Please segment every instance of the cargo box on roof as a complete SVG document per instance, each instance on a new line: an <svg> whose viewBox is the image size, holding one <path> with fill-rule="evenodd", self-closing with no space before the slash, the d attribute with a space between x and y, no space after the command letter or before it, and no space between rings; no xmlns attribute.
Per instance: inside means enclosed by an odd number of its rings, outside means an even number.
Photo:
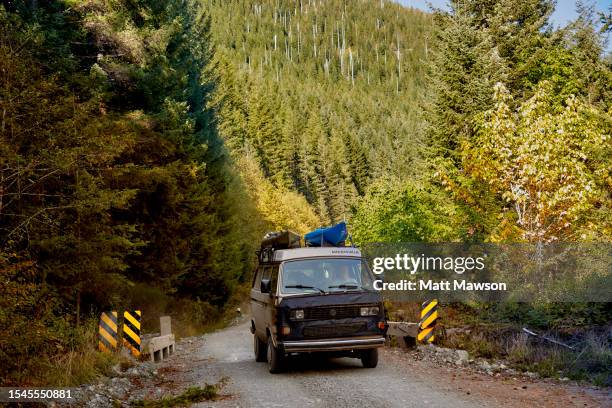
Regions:
<svg viewBox="0 0 612 408"><path fill-rule="evenodd" d="M272 232L267 233L264 237L261 243L261 249L266 249L271 248L275 250L282 249L301 248L301 242L300 244L301 236L291 231L285 230L284 231Z"/></svg>

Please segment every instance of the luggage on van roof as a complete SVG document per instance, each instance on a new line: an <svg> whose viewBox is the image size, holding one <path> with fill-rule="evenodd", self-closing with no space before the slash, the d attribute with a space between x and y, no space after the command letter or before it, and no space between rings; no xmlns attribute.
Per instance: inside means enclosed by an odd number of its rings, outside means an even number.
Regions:
<svg viewBox="0 0 612 408"><path fill-rule="evenodd" d="M300 235L288 230L283 230L285 231L268 232L264 237L261 243L261 249L271 248L275 250L282 249L301 248L300 238L301 239Z"/></svg>
<svg viewBox="0 0 612 408"><path fill-rule="evenodd" d="M305 234L304 238L306 246L314 247L333 246L343 246L348 236L346 225L347 224L343 221L331 227L320 228L306 234Z"/></svg>

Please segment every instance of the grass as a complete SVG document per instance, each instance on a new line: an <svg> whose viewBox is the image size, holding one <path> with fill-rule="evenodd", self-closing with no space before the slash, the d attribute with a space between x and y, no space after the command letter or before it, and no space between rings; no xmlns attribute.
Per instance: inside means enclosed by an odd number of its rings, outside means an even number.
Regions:
<svg viewBox="0 0 612 408"><path fill-rule="evenodd" d="M556 378L566 377L573 380L584 381L600 386L612 386L612 350L608 333L584 329L586 334L572 341L573 350L542 340L531 337L522 332L520 326L496 325L477 325L471 327L470 331L439 337L443 345L447 347L466 349L472 356L495 359L503 359L509 362L512 367L521 371L528 371L538 373L541 377ZM567 341L561 334L551 331L547 336L556 340Z"/></svg>
<svg viewBox="0 0 612 408"><path fill-rule="evenodd" d="M196 386L187 388L184 392L176 396L168 396L158 400L139 400L131 403L131 407L136 408L169 408L187 406L191 404L207 400L216 400L219 396L218 392L222 385L216 384L205 384L204 387L200 387Z"/></svg>
<svg viewBox="0 0 612 408"><path fill-rule="evenodd" d="M578 308L572 305L561 305L555 320L546 314L522 304L516 305L510 304L501 309L485 305L478 306L472 305L452 304L439 307L440 319L435 342L441 346L467 350L472 357L506 360L514 369L538 373L541 377L560 378L566 377L570 379L587 382L600 386L612 387L612 336L608 328L599 324L602 318L589 325L579 325L568 317L568 312ZM391 320L418 321L419 305L415 303L401 302L385 304ZM537 331L564 343L571 343L573 350L526 335L521 328L525 327L538 327ZM551 306L544 310L550 314L557 309ZM520 318L526 318L527 322L521 322Z"/></svg>
<svg viewBox="0 0 612 408"><path fill-rule="evenodd" d="M61 334L47 341L52 346L41 352L33 352L26 356L21 356L19 367L0 379L0 383L5 385L28 386L74 386L90 382L101 376L110 374L113 366L123 362L124 358L116 354L101 353L97 349L97 324L92 320L85 320L81 326L64 328Z"/></svg>
<svg viewBox="0 0 612 408"><path fill-rule="evenodd" d="M91 318L83 321L79 328L68 325L63 327L61 333L48 340L52 347L47 346L43 353L38 350L13 357L20 362L14 365L19 368L9 371L6 376L0 374L0 384L4 385L27 386L75 386L95 381L99 376L112 376L112 368L118 364L122 372L135 365L134 361L117 353L103 353L97 350L98 337L97 326L98 318ZM212 315L208 313L199 314L205 308L195 302L182 302L189 306L180 310L181 315L173 319L173 328L178 338L187 335L194 335L219 328L224 327L230 319L229 313ZM142 354L143 361L148 357ZM0 366L0 373L4 370ZM25 336L23 341L28 341Z"/></svg>
<svg viewBox="0 0 612 408"><path fill-rule="evenodd" d="M111 369L122 360L118 354L106 353L102 353L96 350L92 347L85 346L76 350L71 350L62 355L55 356L47 360L44 364L46 367L40 373L44 373L42 377L41 385L68 386L74 386L90 382L101 376L108 375L111 373Z"/></svg>
<svg viewBox="0 0 612 408"><path fill-rule="evenodd" d="M73 314L66 312L61 299L52 294L44 295L43 289L36 287L29 291L12 289L6 293L2 292L5 307L0 314L0 325L3 329L0 338L0 386L73 386L92 382L101 376L112 376L112 368L118 364L123 371L134 364L118 354L107 354L97 351L97 329L99 316L98 311L82 316L77 327ZM245 285L237 289L224 308L214 306L205 301L173 297L156 288L139 283L132 288L130 304L116 307L120 310L129 308L142 310L142 323L143 333L159 332L159 316L172 315L173 331L177 338L201 334L225 327L236 315L235 310L247 296L249 288ZM26 312L20 309L23 305L32 305Z"/></svg>

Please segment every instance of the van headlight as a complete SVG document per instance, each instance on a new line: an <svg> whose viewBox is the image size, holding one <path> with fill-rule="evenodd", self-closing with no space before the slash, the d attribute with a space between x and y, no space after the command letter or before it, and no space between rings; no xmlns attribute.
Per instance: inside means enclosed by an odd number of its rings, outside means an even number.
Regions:
<svg viewBox="0 0 612 408"><path fill-rule="evenodd" d="M379 307L378 306L375 306L371 307L361 307L360 310L360 315L363 316L369 316L378 315L379 311Z"/></svg>
<svg viewBox="0 0 612 408"><path fill-rule="evenodd" d="M297 310L292 310L290 313L290 318L294 320L300 320L304 319L304 310L302 309L295 309Z"/></svg>

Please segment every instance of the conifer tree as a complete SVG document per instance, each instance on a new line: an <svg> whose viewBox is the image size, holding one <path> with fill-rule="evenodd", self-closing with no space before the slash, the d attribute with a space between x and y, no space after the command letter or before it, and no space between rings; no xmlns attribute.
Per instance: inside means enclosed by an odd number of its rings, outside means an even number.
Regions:
<svg viewBox="0 0 612 408"><path fill-rule="evenodd" d="M432 55L429 79L431 85L425 105L428 125L428 142L431 148L430 155L434 157L454 158L461 137L471 137L472 131L471 121L473 114L488 108L492 103L491 97L494 84L505 80L507 75L507 63L500 54L500 50L489 32L481 27L488 14L494 11L485 9L486 3L457 1L451 3L451 12L437 11L435 16L437 24L435 48Z"/></svg>
<svg viewBox="0 0 612 408"><path fill-rule="evenodd" d="M239 157L245 153L245 146L247 142L247 113L245 84L239 79L235 69L225 56L218 55L217 72L220 79L210 103L209 108L215 109L217 126L220 135L223 139L226 147L234 157Z"/></svg>
<svg viewBox="0 0 612 408"><path fill-rule="evenodd" d="M261 84L251 84L248 99L247 136L256 154L256 156L266 176L271 177L277 174L280 170L282 159L282 155L275 154L281 143L281 133L276 116L274 115L273 106L268 95L266 93Z"/></svg>
<svg viewBox="0 0 612 408"><path fill-rule="evenodd" d="M346 133L344 135L344 143L346 154L345 160L349 162L349 167L348 171L350 175L350 180L354 187L358 195L363 195L369 183L370 175L370 165L365 151L353 135Z"/></svg>
<svg viewBox="0 0 612 408"><path fill-rule="evenodd" d="M330 221L330 216L328 204L329 196L329 186L326 180L324 154L322 148L325 144L327 137L320 115L316 112L311 112L306 127L304 137L304 146L302 154L302 172L305 177L305 189L304 193L308 200L313 203L322 221Z"/></svg>

